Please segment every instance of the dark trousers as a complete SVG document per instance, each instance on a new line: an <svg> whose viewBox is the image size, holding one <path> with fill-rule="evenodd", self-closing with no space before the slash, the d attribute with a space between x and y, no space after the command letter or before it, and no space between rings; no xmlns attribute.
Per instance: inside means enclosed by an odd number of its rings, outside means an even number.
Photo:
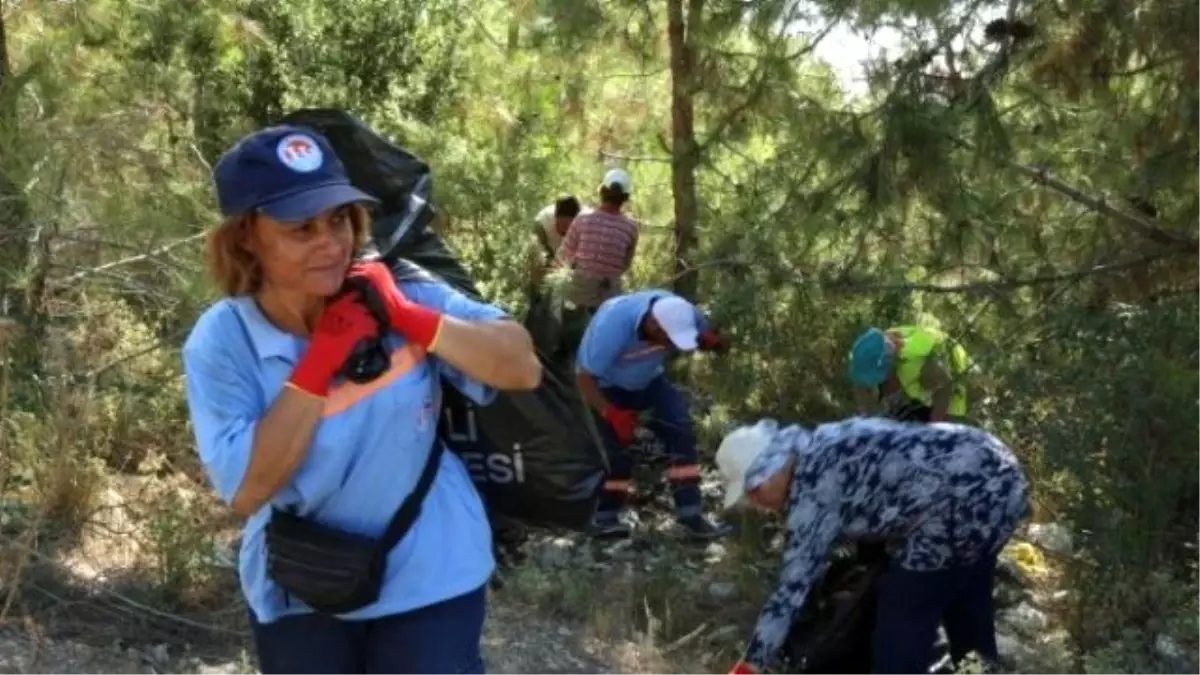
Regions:
<svg viewBox="0 0 1200 675"><path fill-rule="evenodd" d="M669 456L668 480L672 487L678 517L689 517L701 514L700 476L696 444L687 399L661 374L644 389L633 391L616 388L606 388L601 391L611 403L619 407L640 411L651 410L652 418L649 427L665 445ZM602 489L597 508L599 517L615 515L625 504L631 485L634 461L627 448L620 445L610 425L601 419L598 424L609 455L611 470Z"/></svg>
<svg viewBox="0 0 1200 675"><path fill-rule="evenodd" d="M578 307L570 309L563 308L561 316L561 329L558 342L558 351L556 355L556 360L574 362L585 331L596 311L595 307Z"/></svg>
<svg viewBox="0 0 1200 675"><path fill-rule="evenodd" d="M873 648L875 673L927 673L930 667L939 624L944 624L952 657L957 664L970 652L977 652L985 664L994 665L997 657L992 595L996 555L987 555L981 560L969 565L929 572L917 572L901 569L894 562L881 581Z"/></svg>
<svg viewBox="0 0 1200 675"><path fill-rule="evenodd" d="M483 587L468 594L416 610L372 620L346 621L320 614L308 614L284 617L268 624L259 624L251 615L251 625L256 644L260 671L265 673L485 673L480 648L486 604L486 591Z"/></svg>

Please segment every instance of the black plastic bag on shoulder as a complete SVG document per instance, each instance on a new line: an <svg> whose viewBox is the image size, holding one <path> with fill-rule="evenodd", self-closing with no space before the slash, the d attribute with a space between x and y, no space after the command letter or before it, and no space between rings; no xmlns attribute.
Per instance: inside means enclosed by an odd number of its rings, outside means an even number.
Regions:
<svg viewBox="0 0 1200 675"><path fill-rule="evenodd" d="M607 464L595 425L572 380L540 354L545 372L540 387L532 392L501 392L490 406L478 407L451 386L444 386L440 426L445 444L463 459L492 513L528 524L583 529L588 525ZM468 272L432 226L437 216L433 190L433 174L428 163L384 137L348 111L336 109L303 109L290 113L280 122L310 127L326 137L342 161L353 184L382 201L372 212L371 244L375 251L403 279L431 278L441 280L473 299L484 300Z"/></svg>

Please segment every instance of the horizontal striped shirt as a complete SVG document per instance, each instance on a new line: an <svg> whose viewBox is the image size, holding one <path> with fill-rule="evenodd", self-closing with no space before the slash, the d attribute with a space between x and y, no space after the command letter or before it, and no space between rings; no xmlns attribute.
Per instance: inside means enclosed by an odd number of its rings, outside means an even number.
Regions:
<svg viewBox="0 0 1200 675"><path fill-rule="evenodd" d="M576 217L558 251L558 258L573 270L600 277L620 277L626 272L632 263L638 239L638 224L626 216L593 209Z"/></svg>

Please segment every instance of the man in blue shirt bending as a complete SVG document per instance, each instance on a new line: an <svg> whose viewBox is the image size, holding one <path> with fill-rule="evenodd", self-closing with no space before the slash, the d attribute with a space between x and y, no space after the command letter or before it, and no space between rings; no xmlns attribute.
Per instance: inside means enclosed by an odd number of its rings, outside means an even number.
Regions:
<svg viewBox="0 0 1200 675"><path fill-rule="evenodd" d="M676 353L698 350L724 352L728 345L697 308L688 301L665 290L650 289L617 296L602 303L588 325L578 351L576 366L577 381L584 399L603 418L599 426L610 456L611 470L602 489L592 529L597 536L628 536L630 529L621 517L631 485L633 461L628 452L640 411L651 410L654 417L650 427L666 445L670 459L668 479L672 486L678 522L690 536L707 540L728 534L730 527L715 524L703 514L700 488L700 469L687 399L664 376L665 362Z"/></svg>

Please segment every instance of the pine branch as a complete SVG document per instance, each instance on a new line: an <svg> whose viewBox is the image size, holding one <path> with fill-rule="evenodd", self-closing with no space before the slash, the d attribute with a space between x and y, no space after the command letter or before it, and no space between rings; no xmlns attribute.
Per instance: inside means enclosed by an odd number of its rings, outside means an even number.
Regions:
<svg viewBox="0 0 1200 675"><path fill-rule="evenodd" d="M1149 255L1126 261L1096 265L1072 271L990 282L975 282L953 285L947 285L924 283L880 283L864 280L836 281L822 286L830 290L855 292L874 291L908 291L944 294L964 294L1005 291L1010 291L1018 288L1077 280L1092 276L1111 273L1144 266L1163 259L1178 257L1185 254L1182 250Z"/></svg>
<svg viewBox="0 0 1200 675"><path fill-rule="evenodd" d="M1076 281L1090 277L1125 271L1133 268L1144 267L1159 261L1178 258L1191 254L1185 251L1173 250L1148 255L1129 260L1099 264L1069 271L1006 279L958 284L910 283L893 283L867 279L851 279L817 280L816 285L825 290L835 293L848 293L853 294L884 291L924 292L938 294L993 294L1012 291L1021 288ZM762 260L753 260L740 256L732 256L697 263L690 266L688 271L697 271L708 268L730 268L753 269L761 266ZM1187 290L1162 292L1167 297L1187 292ZM793 271L799 277L811 277L797 270Z"/></svg>
<svg viewBox="0 0 1200 675"><path fill-rule="evenodd" d="M1048 168L1031 166L1007 157L997 157L989 155L989 157L1084 206L1092 211L1103 215L1135 231L1140 235L1156 243L1194 254L1200 251L1200 239L1173 231L1155 219L1145 215L1128 212L1115 206L1103 197L1090 194L1070 184L1051 174ZM969 80L970 84L967 96L956 103L957 108L964 111L974 110L988 95L990 91L1012 67L1012 57L1014 53L1027 53L1014 50L1015 44L1010 41L1000 46ZM976 151L976 146L965 139L946 134L950 141L964 148ZM1010 0L1008 11L1009 21L1016 17L1017 0ZM903 77L901 83L891 95L896 95L905 84Z"/></svg>
<svg viewBox="0 0 1200 675"><path fill-rule="evenodd" d="M145 261L165 254L176 248L195 242L206 236L208 232L200 232L149 251L145 253L121 259L92 268L83 270L62 278L51 281L50 286L56 289L66 287L90 276L105 272L119 266Z"/></svg>
<svg viewBox="0 0 1200 675"><path fill-rule="evenodd" d="M603 150L598 151L602 159L615 159L624 162L646 162L671 163L672 159L668 157L640 156L625 155Z"/></svg>
<svg viewBox="0 0 1200 675"><path fill-rule="evenodd" d="M171 336L156 341L144 347L115 359L83 374L78 379L84 381L98 381L102 375L122 365L136 360L167 346L174 344L183 336L184 331L175 331Z"/></svg>
<svg viewBox="0 0 1200 675"><path fill-rule="evenodd" d="M670 67L662 67L640 72L626 72L602 74L589 77L593 81L613 79L642 79L660 76L668 72Z"/></svg>
<svg viewBox="0 0 1200 675"><path fill-rule="evenodd" d="M1054 190L1080 204L1096 212L1104 215L1134 230L1151 241L1164 245L1172 245L1187 251L1200 252L1200 242L1197 238L1169 231L1161 223L1144 215L1125 211L1114 206L1102 196L1098 197L1088 194L1056 177L1045 167L1034 167L1006 158L1002 158L1004 164L1028 176L1038 183Z"/></svg>
<svg viewBox="0 0 1200 675"><path fill-rule="evenodd" d="M755 105L766 91L771 72L768 59L760 56L757 75L749 93L739 104L727 111L708 134L706 139L697 143L694 150L701 159L714 144L720 142L729 128L749 109ZM813 51L841 20L844 12L834 17L811 41L797 52L784 56L788 60L795 60ZM776 38L776 42L784 42L787 28L791 21L783 21L784 28Z"/></svg>
<svg viewBox="0 0 1200 675"><path fill-rule="evenodd" d="M1052 175L1048 168L1031 166L1007 157L997 157L1001 163L1028 176L1040 185L1048 187L1082 205L1122 224L1150 240L1162 245L1171 245L1193 252L1200 251L1200 240L1194 237L1172 232L1157 220L1141 214L1130 213L1114 206L1103 197L1089 194ZM1011 45L1007 45L997 51L972 79L973 89L969 98L964 104L964 109L970 110L979 104L1004 73L1008 70ZM975 146L967 140L949 135L951 141L967 149L975 150ZM1010 17L1014 10L1010 7Z"/></svg>

